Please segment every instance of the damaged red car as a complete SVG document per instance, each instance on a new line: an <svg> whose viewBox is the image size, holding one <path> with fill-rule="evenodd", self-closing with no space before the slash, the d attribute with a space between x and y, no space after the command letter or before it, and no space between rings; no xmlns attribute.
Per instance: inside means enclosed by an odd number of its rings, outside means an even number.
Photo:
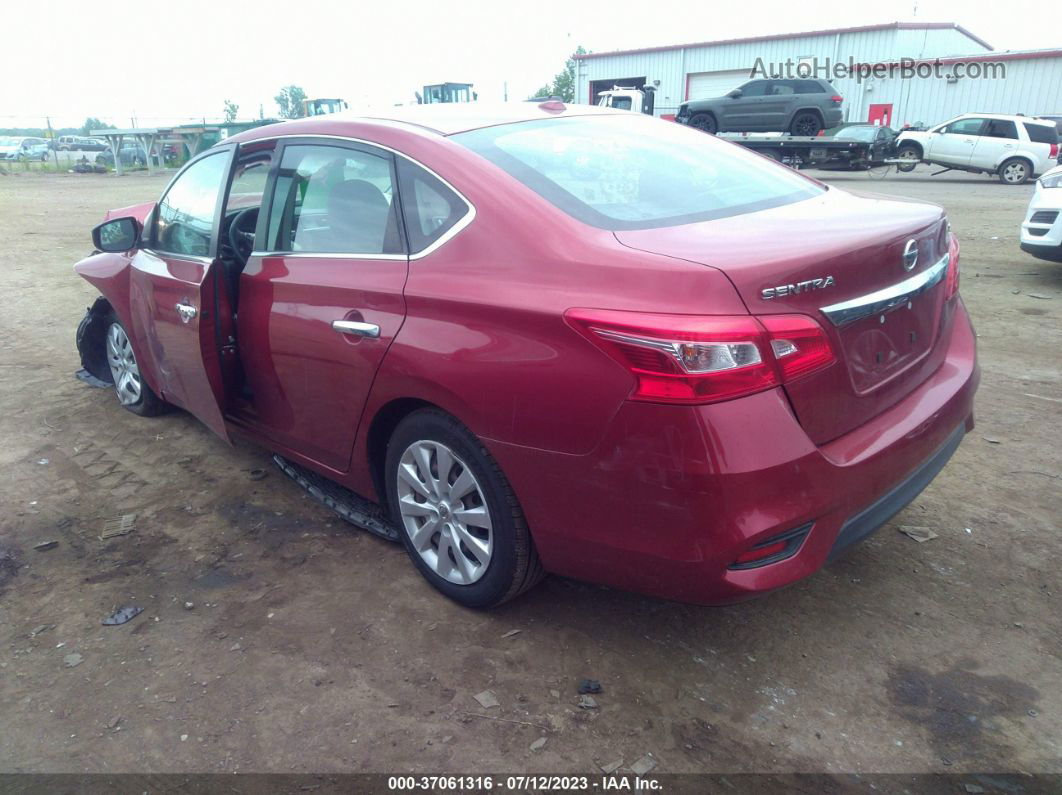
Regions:
<svg viewBox="0 0 1062 795"><path fill-rule="evenodd" d="M511 599L551 572L671 599L712 604L744 599L803 579L877 528L918 495L946 463L973 424L972 403L978 380L974 333L959 293L959 246L940 207L833 188L712 136L637 114L551 102L503 106L422 106L376 118L328 116L260 127L225 140L187 163L156 202L112 211L92 235L98 252L75 267L101 294L78 328L83 367L111 383L122 406L143 416L179 406L223 438L240 434L269 449L285 472L345 518L403 544L416 568L439 591L467 606L486 607Z"/></svg>

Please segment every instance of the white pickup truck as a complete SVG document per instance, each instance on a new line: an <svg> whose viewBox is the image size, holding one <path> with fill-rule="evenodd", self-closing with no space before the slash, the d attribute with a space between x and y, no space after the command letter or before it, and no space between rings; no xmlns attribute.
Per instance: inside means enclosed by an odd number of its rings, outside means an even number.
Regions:
<svg viewBox="0 0 1062 795"><path fill-rule="evenodd" d="M961 170L976 173L996 174L1004 184L1019 185L1055 166L1059 151L1058 132L1053 121L1030 116L970 113L962 115L923 131L903 131L896 140L896 157L907 162L898 166L899 171L911 171L920 162L942 166L945 170Z"/></svg>

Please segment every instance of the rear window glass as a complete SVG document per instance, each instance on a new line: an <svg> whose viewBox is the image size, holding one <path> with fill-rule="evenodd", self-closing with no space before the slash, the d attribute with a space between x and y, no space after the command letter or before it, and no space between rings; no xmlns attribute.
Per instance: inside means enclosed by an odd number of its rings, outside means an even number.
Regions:
<svg viewBox="0 0 1062 795"><path fill-rule="evenodd" d="M574 117L496 126L458 134L451 137L494 163L571 216L590 225L613 230L652 228L715 219L779 206L820 195L825 188L791 170L768 161L743 148L677 124L635 116Z"/></svg>
<svg viewBox="0 0 1062 795"><path fill-rule="evenodd" d="M1015 122L1008 120L990 119L982 133L983 136L1001 138L1017 139L1018 137Z"/></svg>
<svg viewBox="0 0 1062 795"><path fill-rule="evenodd" d="M430 247L469 213L468 205L436 177L423 169L400 157L397 162L405 225L411 253L416 254Z"/></svg>
<svg viewBox="0 0 1062 795"><path fill-rule="evenodd" d="M1058 131L1055 126L1027 123L1023 124L1029 137L1030 141L1039 143L1058 144Z"/></svg>

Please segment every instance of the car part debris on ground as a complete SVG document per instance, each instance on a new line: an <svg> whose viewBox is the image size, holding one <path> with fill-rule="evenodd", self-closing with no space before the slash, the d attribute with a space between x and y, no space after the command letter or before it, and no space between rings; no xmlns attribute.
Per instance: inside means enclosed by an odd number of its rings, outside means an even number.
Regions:
<svg viewBox="0 0 1062 795"><path fill-rule="evenodd" d="M143 612L143 608L134 606L125 606L117 609L111 614L103 619L101 623L106 626L115 626L124 624Z"/></svg>
<svg viewBox="0 0 1062 795"><path fill-rule="evenodd" d="M136 514L129 513L110 518L105 521L103 530L99 537L102 540L129 534L135 529Z"/></svg>

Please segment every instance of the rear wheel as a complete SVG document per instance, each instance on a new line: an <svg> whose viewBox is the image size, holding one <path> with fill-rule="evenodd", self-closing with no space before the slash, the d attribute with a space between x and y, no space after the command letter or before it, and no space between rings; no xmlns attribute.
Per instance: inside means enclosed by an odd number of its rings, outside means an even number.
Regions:
<svg viewBox="0 0 1062 795"><path fill-rule="evenodd" d="M709 113L700 113L692 116L688 125L694 128L710 134L715 134L718 130L718 125L714 116Z"/></svg>
<svg viewBox="0 0 1062 795"><path fill-rule="evenodd" d="M404 546L417 569L439 591L463 605L478 608L491 607L511 599L536 584L544 575L518 501L500 468L480 441L454 418L434 408L413 412L398 424L388 445L386 465L387 494L394 522L399 528Z"/></svg>
<svg viewBox="0 0 1062 795"><path fill-rule="evenodd" d="M790 128L791 134L799 136L817 136L820 131L824 129L821 119L818 114L810 111L804 111L796 114L791 123Z"/></svg>
<svg viewBox="0 0 1062 795"><path fill-rule="evenodd" d="M1032 176L1033 170L1030 163L1026 160L1022 158L1012 158L1003 162L998 171L998 175L1001 182L1011 185L1021 185L1026 183Z"/></svg>
<svg viewBox="0 0 1062 795"><path fill-rule="evenodd" d="M902 145L897 152L897 160L906 161L897 165L897 170L904 173L908 173L912 171L921 160L921 152L916 146L910 145Z"/></svg>
<svg viewBox="0 0 1062 795"><path fill-rule="evenodd" d="M105 323L106 330L104 342L107 362L118 400L124 408L141 416L154 416L166 412L168 405L157 396L142 378L130 340L119 320L112 314Z"/></svg>

